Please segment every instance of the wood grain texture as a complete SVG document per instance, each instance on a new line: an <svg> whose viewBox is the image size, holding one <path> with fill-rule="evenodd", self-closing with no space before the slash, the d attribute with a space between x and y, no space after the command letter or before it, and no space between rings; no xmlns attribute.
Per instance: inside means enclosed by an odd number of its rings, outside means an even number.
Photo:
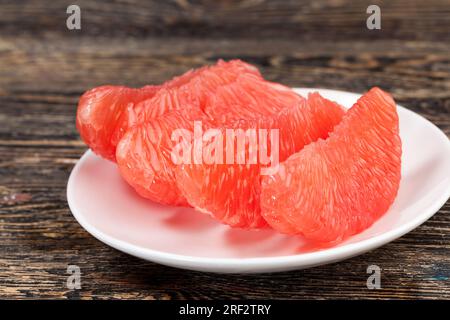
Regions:
<svg viewBox="0 0 450 320"><path fill-rule="evenodd" d="M20 0L8 1L2 0L0 4L0 10L3 14L0 26L5 33L17 35L30 34L43 37L55 33L66 35L67 31L65 24L67 5L78 4L82 13L82 29L84 35L119 37L123 36L146 37L150 36L163 37L174 36L203 37L227 37L254 38L273 37L299 41L306 40L382 39L402 39L441 40L450 38L448 30L450 8L448 0L411 1L407 0L317 0L313 1L303 0L185 0L163 1L116 0L107 2L86 0L79 0L70 2L42 0L38 1ZM382 9L382 32L373 32L366 29L367 7L373 4L379 5ZM21 28L16 28L19 21Z"/></svg>
<svg viewBox="0 0 450 320"><path fill-rule="evenodd" d="M450 136L450 1L369 1L382 5L382 32L374 33L365 29L366 1L332 0L304 1L128 1L107 2L77 1L82 10L82 30L70 32L65 29L65 3L53 1L0 1L0 298L121 298L125 299L240 298L302 299L307 298L374 298L450 298L450 206L449 202L428 222L396 241L364 255L338 263L306 270L264 275L220 275L179 270L143 261L118 252L97 241L80 227L69 211L66 200L66 183L71 170L86 148L79 138L75 128L75 111L78 98L86 89L106 83L139 86L150 83L159 83L187 70L223 58L242 58L258 66L266 78L292 86L322 87L362 92L375 85L391 91L399 103L429 119ZM69 264L80 265L82 273L82 289L73 291L66 289L66 269ZM368 290L366 269L371 263L382 267L382 290Z"/></svg>

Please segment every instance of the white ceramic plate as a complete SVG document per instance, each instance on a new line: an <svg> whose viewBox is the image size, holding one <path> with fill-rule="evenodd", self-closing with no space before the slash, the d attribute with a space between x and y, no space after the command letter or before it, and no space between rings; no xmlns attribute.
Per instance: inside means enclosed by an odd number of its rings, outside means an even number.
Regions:
<svg viewBox="0 0 450 320"><path fill-rule="evenodd" d="M403 235L420 225L440 209L450 196L450 143L445 134L424 118L399 106L400 130L403 145L402 176L399 193L390 210L370 228L335 247L319 250L297 236L285 236L269 230L259 231L248 231L230 228L193 209L162 206L141 198L122 180L115 165L94 155L91 151L86 152L74 168L68 181L67 196L71 211L80 224L97 239L119 250L143 259L175 267L203 271L229 273L251 273L274 272L305 268L342 260L381 246ZM349 107L359 98L358 94L322 89L295 89L303 95L310 91L318 91L324 96Z"/></svg>

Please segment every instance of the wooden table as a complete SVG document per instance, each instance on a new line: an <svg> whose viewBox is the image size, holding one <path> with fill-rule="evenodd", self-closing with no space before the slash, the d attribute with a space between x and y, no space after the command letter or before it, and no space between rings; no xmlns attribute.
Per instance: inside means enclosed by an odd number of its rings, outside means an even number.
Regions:
<svg viewBox="0 0 450 320"><path fill-rule="evenodd" d="M327 0L305 1L189 1L113 1L102 4L91 1L76 1L82 11L82 30L69 31L66 27L66 7L62 1L7 1L0 4L0 298L111 298L168 299L191 298L433 298L450 298L450 206L448 202L433 218L409 234L379 249L344 262L288 273L257 275L219 275L179 270L143 261L119 252L96 240L80 227L71 214L66 201L66 185L71 169L86 149L75 129L75 114L78 97L89 88L106 83L139 86L149 83L159 83L190 68L213 62L218 58L241 58L258 66L266 78L292 86L332 88L360 92L377 85L390 91L399 103L431 120L448 135L450 131L450 2L446 1L374 1ZM382 30L366 29L366 9L369 4L380 4L382 12ZM71 264L80 266L82 273L82 290L67 290L67 266ZM371 263L382 267L381 290L368 290L366 269Z"/></svg>

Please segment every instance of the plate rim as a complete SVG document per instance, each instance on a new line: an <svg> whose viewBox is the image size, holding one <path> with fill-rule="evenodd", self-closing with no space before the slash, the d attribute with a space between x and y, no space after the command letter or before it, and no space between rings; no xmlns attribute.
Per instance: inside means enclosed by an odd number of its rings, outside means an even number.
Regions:
<svg viewBox="0 0 450 320"><path fill-rule="evenodd" d="M255 273L280 271L305 268L315 265L330 263L355 256L382 246L408 233L432 217L446 202L450 196L450 184L432 206L427 207L420 215L398 227L375 236L352 243L316 251L291 255L285 255L265 257L222 258L185 255L152 249L121 240L107 234L90 224L78 210L71 197L75 177L82 165L93 153L89 148L77 162L71 172L68 180L66 192L67 201L72 214L81 226L96 239L120 251L145 260L185 269L225 273L244 273L248 272ZM397 108L416 117L425 122L427 126L437 134L450 151L450 141L444 132L429 120L417 113L397 104ZM294 87L293 91L315 91L349 95L354 95L357 100L362 94L339 90L320 88Z"/></svg>

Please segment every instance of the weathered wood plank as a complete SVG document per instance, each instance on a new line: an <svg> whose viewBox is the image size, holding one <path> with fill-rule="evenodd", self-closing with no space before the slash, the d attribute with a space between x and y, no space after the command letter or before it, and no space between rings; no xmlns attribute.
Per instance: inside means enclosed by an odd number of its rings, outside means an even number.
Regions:
<svg viewBox="0 0 450 320"><path fill-rule="evenodd" d="M186 0L164 1L140 1L134 0L101 2L85 0L79 0L75 3L80 6L82 14L82 28L74 37L82 34L91 36L104 35L115 37L127 36L144 37L152 36L163 37L173 36L206 37L219 37L232 35L237 38L257 38L274 37L300 41L316 39L333 41L345 39L399 39L438 40L449 39L449 21L450 6L448 1L437 0L419 1L397 0L386 1L376 0L317 0L313 1L295 0L198 1ZM22 1L4 1L0 3L2 18L0 22L0 30L6 34L28 34L45 37L54 34L68 34L65 22L67 18L66 10L68 3L56 1ZM382 32L371 31L366 28L367 7L373 4L380 5L382 12Z"/></svg>

